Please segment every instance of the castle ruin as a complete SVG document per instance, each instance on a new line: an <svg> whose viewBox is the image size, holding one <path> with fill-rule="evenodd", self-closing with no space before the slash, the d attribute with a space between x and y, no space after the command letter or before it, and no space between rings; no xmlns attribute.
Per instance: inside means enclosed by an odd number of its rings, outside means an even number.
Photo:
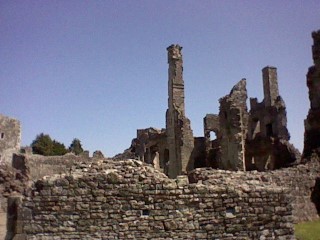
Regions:
<svg viewBox="0 0 320 240"><path fill-rule="evenodd" d="M317 104L320 94L316 87L319 79L319 51L314 48L320 44L320 31L312 33L314 39L313 54L315 66L311 67L307 76L311 106L306 122L304 161L299 161L300 155L294 147L288 142L290 138L286 125L286 109L278 89L276 68L268 66L262 70L264 91L264 100L259 103L257 99L250 99L250 111L246 105L247 95L245 78L238 82L227 95L219 100L220 104L219 114L207 114L204 119L204 137L193 137L190 122L185 114L184 99L184 83L182 77L182 61L181 46L173 45L168 48L169 76L169 97L166 118L166 128L160 130L153 128L137 130L137 138L133 140L131 149L140 160L128 159L122 161L115 159L107 159L97 153L93 158L83 159L79 156L66 155L61 157L49 157L24 154L13 155L12 164L27 174L32 174L34 182L22 190L20 195L14 194L8 198L8 215L6 240L43 239L224 239L232 240L259 239L271 239L288 240L294 239L294 223L304 221L319 219L320 209L320 161L319 152L320 133L320 119L314 117L320 108ZM43 165L51 171L39 171L32 169ZM216 140L209 137L213 131L216 135ZM210 166L213 168L201 168L201 166Z"/></svg>
<svg viewBox="0 0 320 240"><path fill-rule="evenodd" d="M299 151L289 142L290 136L287 127L286 106L279 93L276 67L268 66L262 69L264 99L260 104L256 98L250 98L250 108L248 112L247 102L246 78L239 81L232 89L230 93L219 100L220 106L219 114L207 114L204 118L204 137L193 137L190 121L186 116L184 100L185 96L184 91L182 47L178 45L172 45L167 48L169 69L168 74L168 109L166 115L166 128L161 130L150 128L137 130L137 136L132 142L131 150L137 158L147 163L153 164L156 168L160 169L171 178L175 177L198 167L210 167L228 170L257 170L261 171L277 169L290 166L299 162L301 158ZM216 139L211 139L212 132L216 134Z"/></svg>
<svg viewBox="0 0 320 240"><path fill-rule="evenodd" d="M193 161L194 139L192 130L190 124L190 120L186 117L185 112L183 69L182 47L178 45L172 45L167 48L168 54L168 62L169 66L168 73L168 108L166 114L166 130L159 130L152 128L137 130L137 138L133 141L134 145L133 147L136 155L141 160L148 163L154 163L154 166L162 168L169 177L174 178L189 170L193 169Z"/></svg>

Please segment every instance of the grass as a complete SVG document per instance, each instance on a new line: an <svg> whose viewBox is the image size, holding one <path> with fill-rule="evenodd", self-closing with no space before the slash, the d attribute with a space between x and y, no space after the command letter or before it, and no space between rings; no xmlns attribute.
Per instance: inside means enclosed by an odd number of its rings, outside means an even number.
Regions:
<svg viewBox="0 0 320 240"><path fill-rule="evenodd" d="M306 222L300 223L295 225L295 235L297 239L298 240L320 240L320 220L315 220L317 221Z"/></svg>

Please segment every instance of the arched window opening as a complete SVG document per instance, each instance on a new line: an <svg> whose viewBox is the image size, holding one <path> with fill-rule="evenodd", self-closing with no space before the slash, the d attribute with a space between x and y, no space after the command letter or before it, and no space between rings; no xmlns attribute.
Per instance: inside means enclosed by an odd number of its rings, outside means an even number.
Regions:
<svg viewBox="0 0 320 240"><path fill-rule="evenodd" d="M215 132L214 131L210 131L210 141L216 140L217 138L217 136Z"/></svg>

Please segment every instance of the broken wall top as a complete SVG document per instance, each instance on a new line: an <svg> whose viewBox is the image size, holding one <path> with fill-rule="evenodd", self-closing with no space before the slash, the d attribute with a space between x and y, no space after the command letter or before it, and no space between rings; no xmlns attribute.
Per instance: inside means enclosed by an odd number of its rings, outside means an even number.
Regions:
<svg viewBox="0 0 320 240"><path fill-rule="evenodd" d="M204 120L204 130L206 131L210 131L219 132L220 128L219 117L217 114L206 114L206 115L203 120Z"/></svg>
<svg viewBox="0 0 320 240"><path fill-rule="evenodd" d="M152 138L151 139L160 137L165 136L165 129L158 129L151 127L150 128L144 129L138 129L137 132L137 138L140 139L146 140L150 138Z"/></svg>
<svg viewBox="0 0 320 240"><path fill-rule="evenodd" d="M313 57L314 65L309 68L307 75L307 85L309 89L309 98L311 106L311 109L319 109L320 107L320 95L319 91L320 81L320 30L319 30L312 33L312 38L313 36L314 43L312 47L312 53Z"/></svg>
<svg viewBox="0 0 320 240"><path fill-rule="evenodd" d="M244 187L232 188L226 185L187 184L187 177L179 177L174 181L144 164L134 160L128 160L119 162L104 162L89 166L82 166L68 175L58 176L50 179L37 181L27 196L14 202L18 207L16 215L12 214L9 219L9 225L15 225L14 229L21 229L14 239L63 239L67 236L71 239L215 239L263 239L273 236L277 239L292 239L294 233L292 219L291 199L284 188L261 187L253 188L248 190ZM256 226L265 226L262 230Z"/></svg>
<svg viewBox="0 0 320 240"><path fill-rule="evenodd" d="M181 53L182 47L178 44L174 44L170 45L167 49L168 53L168 61L173 60L182 60L182 51Z"/></svg>
<svg viewBox="0 0 320 240"><path fill-rule="evenodd" d="M320 30L312 32L312 37L314 42L312 47L312 51L314 63L316 65L320 65Z"/></svg>
<svg viewBox="0 0 320 240"><path fill-rule="evenodd" d="M231 105L231 107L236 107L240 106L246 109L247 92L246 87L246 79L243 79L237 83L232 89L229 94L224 97L219 99L220 104L225 103L230 103Z"/></svg>
<svg viewBox="0 0 320 240"><path fill-rule="evenodd" d="M186 175L177 176L177 179L170 179L163 173L155 169L151 166L140 161L131 159L120 161L109 160L105 159L105 160L88 163L79 163L75 165L70 173L62 174L58 174L50 176L46 176L35 182L35 187L42 185L47 185L52 186L57 184L57 182L72 181L84 179L96 179L96 182L102 181L108 184L137 184L143 186L144 185L153 185L162 184L163 187L169 189L177 189L183 186L189 186L196 189L196 185L202 185L203 188L207 188L213 190L226 189L237 189L240 195L241 192L254 191L258 189L270 192L281 192L288 191L272 182L261 181L257 174L253 174L249 172L237 172L217 170L210 170L215 172L214 176L207 177L205 181L196 181L192 180L190 181L198 184L189 183ZM208 169L197 169L190 173L189 179L195 179L195 175L207 176ZM251 188L247 189L248 186L252 186ZM210 180L215 179L215 181Z"/></svg>

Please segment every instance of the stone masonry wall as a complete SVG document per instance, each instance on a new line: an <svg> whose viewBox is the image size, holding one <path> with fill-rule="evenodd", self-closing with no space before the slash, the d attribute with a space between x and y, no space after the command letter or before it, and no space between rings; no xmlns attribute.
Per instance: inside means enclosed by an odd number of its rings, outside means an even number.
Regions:
<svg viewBox="0 0 320 240"><path fill-rule="evenodd" d="M219 100L220 104L219 115L219 120L221 139L221 161L218 167L222 169L235 170L245 170L245 142L247 133L248 117L247 107L246 102L247 98L246 81L247 80L243 79L234 86L229 94Z"/></svg>
<svg viewBox="0 0 320 240"><path fill-rule="evenodd" d="M68 173L73 165L80 162L84 161L91 162L90 158L85 156L79 155L79 156L72 154L68 154L61 156L45 156L34 154L13 154L12 165L14 168L24 172L28 169L28 174L30 175L30 179L38 179L48 175L61 174Z"/></svg>
<svg viewBox="0 0 320 240"><path fill-rule="evenodd" d="M293 167L276 170L265 172L250 171L250 172L240 172L218 170L206 169L195 169L190 175L190 182L204 182L208 184L221 184L222 181L227 185L238 181L241 182L244 178L256 183L257 187L262 182L282 186L288 189L293 198L292 206L293 208L293 216L294 222L310 221L311 220L319 219L320 209L320 165L319 158L314 156L311 161L305 164L301 164Z"/></svg>
<svg viewBox="0 0 320 240"><path fill-rule="evenodd" d="M70 174L53 176L36 182L33 187L24 198L15 197L11 199L8 220L10 228L7 233L7 239L36 239L166 239L294 239L292 219L291 197L286 189L269 182L256 182L244 177L227 183L217 178L215 184L199 181L190 185L185 175L174 180L155 170L151 167L135 160L119 161L103 161L91 164L78 165Z"/></svg>
<svg viewBox="0 0 320 240"><path fill-rule="evenodd" d="M21 129L20 122L17 120L0 114L0 163L7 163L11 162L12 154L19 151L20 150L21 138Z"/></svg>
<svg viewBox="0 0 320 240"><path fill-rule="evenodd" d="M15 192L19 193L23 193L26 186L29 185L30 181L41 178L45 176L57 174L62 174L69 173L72 166L77 163L84 161L89 162L95 161L96 158L90 158L83 156L77 156L72 154L68 154L63 156L43 156L34 154L30 154L14 153L11 162L0 166L0 204L3 209L6 209L7 203L7 198Z"/></svg>
<svg viewBox="0 0 320 240"><path fill-rule="evenodd" d="M168 62L169 66L168 71L168 108L166 114L166 127L167 149L169 151L168 174L169 178L173 178L194 168L194 161L192 153L194 149L194 143L193 132L191 128L191 124L185 113L185 99L183 73L183 66L182 47L178 45L172 45L167 48L168 54Z"/></svg>
<svg viewBox="0 0 320 240"><path fill-rule="evenodd" d="M305 121L304 149L303 154L305 158L309 157L314 150L320 152L320 140L319 142L320 136L320 96L319 92L320 86L320 30L319 30L312 33L313 40L314 42L312 48L312 52L314 65L309 68L307 75L307 84L309 91L310 108L308 114L307 118Z"/></svg>

